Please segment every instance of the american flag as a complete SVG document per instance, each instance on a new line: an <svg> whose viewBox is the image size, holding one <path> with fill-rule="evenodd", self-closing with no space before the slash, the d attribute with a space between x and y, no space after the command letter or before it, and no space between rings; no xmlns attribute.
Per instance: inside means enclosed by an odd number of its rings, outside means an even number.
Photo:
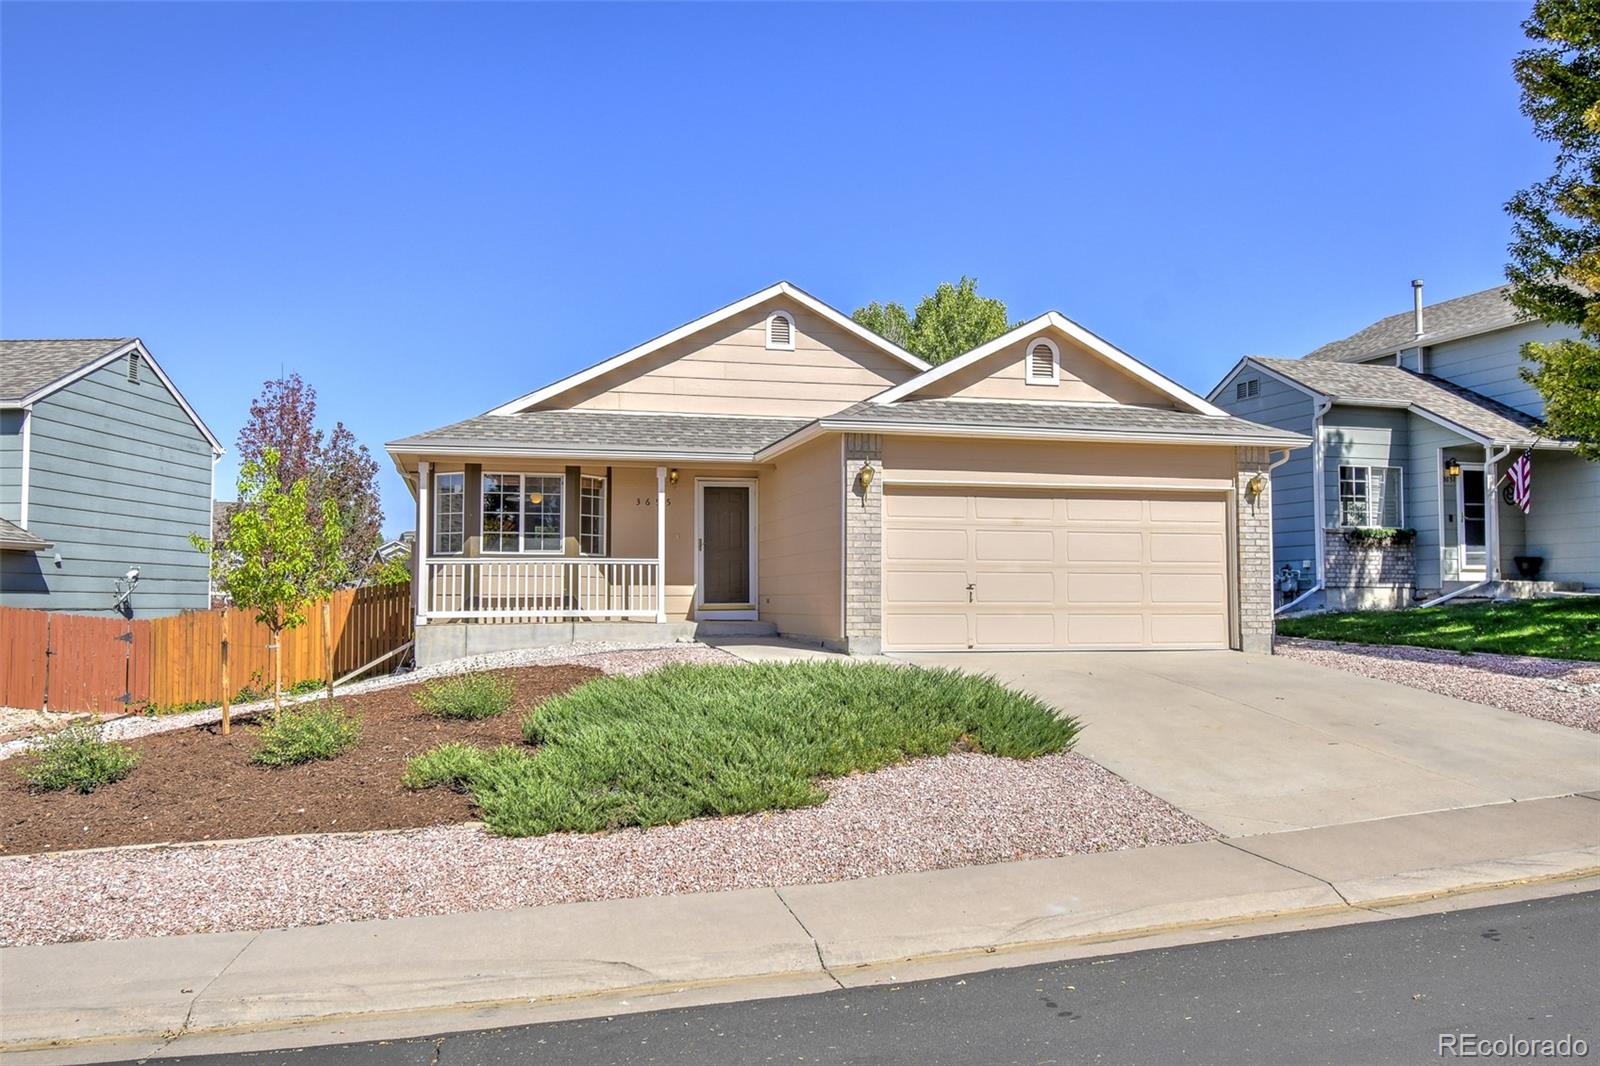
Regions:
<svg viewBox="0 0 1600 1066"><path fill-rule="evenodd" d="M1532 464L1531 457L1533 449L1529 446L1511 465L1507 472L1513 489L1515 503L1526 515L1531 509Z"/></svg>

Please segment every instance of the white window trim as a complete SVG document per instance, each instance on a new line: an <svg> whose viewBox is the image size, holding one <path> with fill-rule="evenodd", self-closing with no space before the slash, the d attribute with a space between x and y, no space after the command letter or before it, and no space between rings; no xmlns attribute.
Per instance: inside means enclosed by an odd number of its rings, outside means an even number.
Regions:
<svg viewBox="0 0 1600 1066"><path fill-rule="evenodd" d="M465 492L465 472L458 470L433 472L431 520L432 532L432 541L426 554L430 556L458 556L464 553L466 538L466 530L465 515L467 506ZM441 550L439 546L441 538L440 521L444 516L441 504L442 496L439 489L439 482L446 478L461 478L461 505L462 530L460 534L462 547L452 551Z"/></svg>
<svg viewBox="0 0 1600 1066"><path fill-rule="evenodd" d="M770 313L765 321L765 348L771 350L794 351L796 334L794 318L792 314L783 310L777 310ZM772 324L774 320L781 317L789 324L789 340L787 344L775 343L772 334Z"/></svg>
<svg viewBox="0 0 1600 1066"><path fill-rule="evenodd" d="M607 480L606 476L588 475L580 475L579 496L579 510L577 532L580 555L589 558L604 558L608 556L606 551L609 517L608 511ZM584 482L593 482L598 484L600 491L599 532L601 550L597 552L587 552L583 546L583 514ZM565 515L563 510L563 525L565 522Z"/></svg>
<svg viewBox="0 0 1600 1066"><path fill-rule="evenodd" d="M487 556L512 557L531 555L556 556L564 554L568 516L567 514L564 473L540 471L483 471L480 477L479 505L480 513L480 543L486 543L487 535L482 529L484 514L485 479L491 477L519 477L518 503L519 511L518 548L514 550L490 550L485 547L480 547L480 554ZM556 549L524 549L526 534L526 496L525 481L528 477L551 478L559 481L561 498L559 539L564 543Z"/></svg>
<svg viewBox="0 0 1600 1066"><path fill-rule="evenodd" d="M1060 385L1060 347L1052 340L1042 335L1028 341L1024 349L1025 383L1031 385ZM1038 375L1034 372L1033 350L1041 344L1046 345L1051 353L1051 373L1047 376Z"/></svg>
<svg viewBox="0 0 1600 1066"><path fill-rule="evenodd" d="M1336 503L1342 529L1360 528L1379 529L1405 527L1405 471L1403 466L1385 464L1337 463L1336 468ZM1377 516L1380 521L1373 521L1371 488L1374 480L1374 471L1386 480L1388 470L1397 471L1398 521L1391 527L1381 521L1382 515ZM1368 522L1357 524L1344 522L1344 498L1342 488L1347 479L1342 475L1345 469L1365 471L1366 502ZM1381 502L1385 507L1388 501L1385 497Z"/></svg>

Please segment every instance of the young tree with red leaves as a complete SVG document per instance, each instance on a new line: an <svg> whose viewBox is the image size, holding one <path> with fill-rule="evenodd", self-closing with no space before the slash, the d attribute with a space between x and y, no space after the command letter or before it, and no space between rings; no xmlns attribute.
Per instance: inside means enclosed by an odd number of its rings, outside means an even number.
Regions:
<svg viewBox="0 0 1600 1066"><path fill-rule="evenodd" d="M336 422L330 434L316 427L317 393L297 372L265 383L259 396L251 404L249 417L236 440L241 462L262 462L269 452L277 454L276 476L286 485L304 478L309 483L308 510L313 523L321 523L324 500L333 502L342 528L340 555L346 572L353 577L365 577L374 565L374 553L381 540L382 512L377 483L378 463L342 422Z"/></svg>

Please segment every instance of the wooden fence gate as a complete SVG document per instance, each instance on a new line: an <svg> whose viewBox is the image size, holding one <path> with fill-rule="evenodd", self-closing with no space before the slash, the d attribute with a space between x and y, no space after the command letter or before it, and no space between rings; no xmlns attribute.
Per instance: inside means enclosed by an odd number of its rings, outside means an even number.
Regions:
<svg viewBox="0 0 1600 1066"><path fill-rule="evenodd" d="M239 609L197 611L151 620L130 620L0 607L0 706L59 711L119 713L148 706L165 709L194 704L220 704L223 694L221 659L225 634L230 650L229 697L246 688L270 692L273 674L269 630ZM321 602L307 605L305 625L281 633L283 685L329 680L326 656L331 644L334 680L401 648L413 638L409 584L339 590L330 598L326 629Z"/></svg>

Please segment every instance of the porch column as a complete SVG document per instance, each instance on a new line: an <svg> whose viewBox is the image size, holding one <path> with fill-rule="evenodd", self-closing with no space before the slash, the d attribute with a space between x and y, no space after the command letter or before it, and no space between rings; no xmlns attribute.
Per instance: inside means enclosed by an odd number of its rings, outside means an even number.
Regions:
<svg viewBox="0 0 1600 1066"><path fill-rule="evenodd" d="M658 548L657 553L656 597L657 601L657 623L664 623L668 620L665 608L666 520L666 467L660 466L656 467L657 482L657 496L656 503Z"/></svg>
<svg viewBox="0 0 1600 1066"><path fill-rule="evenodd" d="M1498 504L1498 483L1495 471L1495 459L1493 446L1486 446L1484 472L1484 509L1486 525L1486 558L1485 579L1496 582L1500 577L1500 558Z"/></svg>
<svg viewBox="0 0 1600 1066"><path fill-rule="evenodd" d="M428 587L428 564L432 541L429 523L429 492L431 477L431 463L423 459L418 465L417 499L416 566L414 587L415 597L415 625L421 626L427 623Z"/></svg>

